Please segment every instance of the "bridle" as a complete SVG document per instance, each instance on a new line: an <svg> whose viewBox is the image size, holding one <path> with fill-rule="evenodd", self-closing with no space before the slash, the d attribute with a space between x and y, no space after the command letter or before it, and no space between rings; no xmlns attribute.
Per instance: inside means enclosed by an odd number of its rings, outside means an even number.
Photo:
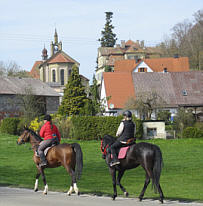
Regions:
<svg viewBox="0 0 203 206"><path fill-rule="evenodd" d="M103 155L106 155L107 153L107 149L109 148L109 144L107 144L104 148L103 145L103 140L102 138L101 145L101 151Z"/></svg>

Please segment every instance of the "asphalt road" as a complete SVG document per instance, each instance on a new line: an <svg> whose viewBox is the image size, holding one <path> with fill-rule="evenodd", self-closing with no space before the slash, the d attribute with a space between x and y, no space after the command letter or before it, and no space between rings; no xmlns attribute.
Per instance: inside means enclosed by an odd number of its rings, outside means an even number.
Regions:
<svg viewBox="0 0 203 206"><path fill-rule="evenodd" d="M33 190L25 189L14 188L4 187L0 187L0 206L57 206L105 206L125 206L123 205L132 206L150 206L161 205L158 200L145 199L140 203L138 199L130 198L125 198L119 197L114 201L109 197L100 197L91 195L87 195L83 194L79 196L73 195L69 196L65 193L53 192L48 191L48 195L42 195L42 191L34 192ZM203 203L185 202L173 201L165 200L163 205L178 206L203 206Z"/></svg>

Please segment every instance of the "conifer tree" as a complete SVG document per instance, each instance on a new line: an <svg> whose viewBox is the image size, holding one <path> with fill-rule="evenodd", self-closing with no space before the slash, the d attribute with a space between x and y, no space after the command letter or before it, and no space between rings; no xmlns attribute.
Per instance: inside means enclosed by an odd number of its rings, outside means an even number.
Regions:
<svg viewBox="0 0 203 206"><path fill-rule="evenodd" d="M90 93L93 107L93 115L95 115L100 112L101 112L100 98L99 93L99 89L97 83L97 81L94 74L93 79L93 83L90 89Z"/></svg>
<svg viewBox="0 0 203 206"><path fill-rule="evenodd" d="M114 26L112 24L112 19L111 21L113 14L113 12L105 12L106 14L106 23L103 31L101 32L102 38L98 40L101 42L101 47L114 47L115 44L117 39L116 37L116 33L115 35L112 30L114 29Z"/></svg>
<svg viewBox="0 0 203 206"><path fill-rule="evenodd" d="M64 90L64 94L61 105L60 104L59 111L58 109L59 114L66 116L74 115L78 115L80 112L80 111L84 106L87 100L87 99L84 86L82 85L78 67L75 64L72 69L72 72L69 80Z"/></svg>

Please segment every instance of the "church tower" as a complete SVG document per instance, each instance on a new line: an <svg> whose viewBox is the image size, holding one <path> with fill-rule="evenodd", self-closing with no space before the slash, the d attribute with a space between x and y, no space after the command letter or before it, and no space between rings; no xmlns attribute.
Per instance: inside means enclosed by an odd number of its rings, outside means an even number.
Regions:
<svg viewBox="0 0 203 206"><path fill-rule="evenodd" d="M58 35L56 29L55 30L54 39L54 43L52 40L51 45L51 56L52 56L59 51L62 51L62 42L60 42L62 41L58 42Z"/></svg>
<svg viewBox="0 0 203 206"><path fill-rule="evenodd" d="M47 50L44 45L44 49L42 51L42 59L43 61L47 60L48 57Z"/></svg>

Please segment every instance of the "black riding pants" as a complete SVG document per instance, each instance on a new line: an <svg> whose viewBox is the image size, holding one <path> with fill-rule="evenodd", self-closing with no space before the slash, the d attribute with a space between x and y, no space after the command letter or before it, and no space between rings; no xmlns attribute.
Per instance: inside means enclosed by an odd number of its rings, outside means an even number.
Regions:
<svg viewBox="0 0 203 206"><path fill-rule="evenodd" d="M116 153L119 149L120 148L125 145L123 144L119 141L114 142L111 146L111 151L113 158L113 160L117 160L118 158L117 157L117 153Z"/></svg>

